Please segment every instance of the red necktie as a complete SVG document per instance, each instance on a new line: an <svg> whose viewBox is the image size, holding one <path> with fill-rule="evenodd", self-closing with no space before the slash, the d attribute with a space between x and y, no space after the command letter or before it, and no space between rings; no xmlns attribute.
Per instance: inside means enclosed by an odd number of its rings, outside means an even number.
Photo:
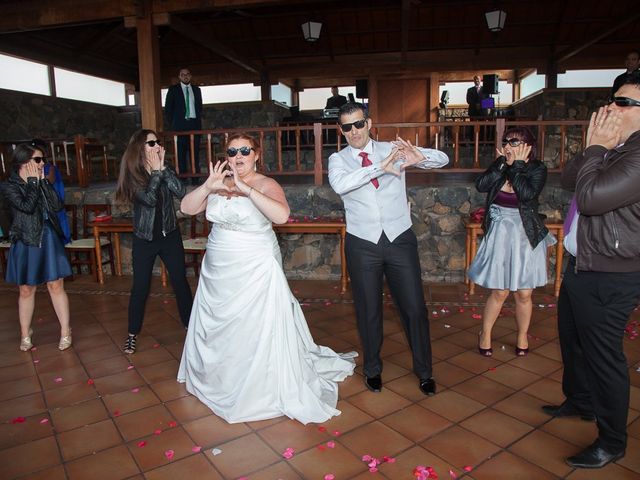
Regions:
<svg viewBox="0 0 640 480"><path fill-rule="evenodd" d="M369 161L368 155L365 151L359 153L359 156L362 157L362 167L366 167L372 165L372 163L370 159ZM371 182L377 190L378 186L379 188L379 183L377 179L378 178L375 178L371 180Z"/></svg>

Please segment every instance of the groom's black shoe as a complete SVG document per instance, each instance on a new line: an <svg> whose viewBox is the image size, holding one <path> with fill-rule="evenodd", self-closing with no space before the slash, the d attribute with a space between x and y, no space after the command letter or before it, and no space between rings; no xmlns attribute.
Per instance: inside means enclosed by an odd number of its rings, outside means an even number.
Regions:
<svg viewBox="0 0 640 480"><path fill-rule="evenodd" d="M546 405L542 406L542 410L549 415L553 417L579 417L583 420L593 422L596 418L594 414L590 412L585 412L579 410L566 400L565 402L560 405Z"/></svg>
<svg viewBox="0 0 640 480"><path fill-rule="evenodd" d="M436 384L434 379L433 378L429 378L427 379L421 379L419 383L419 387L422 392L426 395L433 396L436 392Z"/></svg>
<svg viewBox="0 0 640 480"><path fill-rule="evenodd" d="M381 392L382 386L382 382L381 377L382 376L378 375L377 376L369 377L365 377L364 381L365 385L370 391L375 392Z"/></svg>
<svg viewBox="0 0 640 480"><path fill-rule="evenodd" d="M578 454L567 458L565 463L574 468L601 468L605 466L609 463L624 457L625 453L625 450L615 453L609 452L600 447L593 444Z"/></svg>

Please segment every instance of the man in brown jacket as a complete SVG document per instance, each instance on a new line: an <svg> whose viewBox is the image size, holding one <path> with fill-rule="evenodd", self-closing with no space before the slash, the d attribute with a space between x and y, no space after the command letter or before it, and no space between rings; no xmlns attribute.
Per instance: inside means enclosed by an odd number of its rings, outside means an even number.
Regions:
<svg viewBox="0 0 640 480"><path fill-rule="evenodd" d="M574 191L580 216L573 224L575 240L562 283L558 305L558 328L564 366L563 389L566 399L561 406L547 405L542 410L555 417L578 416L585 420L597 420L598 437L594 443L581 452L568 458L566 463L575 468L600 468L624 456L627 443L626 426L629 406L630 386L628 367L623 350L624 330L630 314L638 304L640 291L640 74L629 77L616 92L613 101L592 115L587 134L587 148L566 166L562 174L562 186Z"/></svg>

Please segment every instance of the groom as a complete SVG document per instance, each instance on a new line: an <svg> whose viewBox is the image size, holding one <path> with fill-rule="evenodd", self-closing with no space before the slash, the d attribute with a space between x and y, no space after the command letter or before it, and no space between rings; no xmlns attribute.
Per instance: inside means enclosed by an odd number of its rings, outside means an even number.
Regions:
<svg viewBox="0 0 640 480"><path fill-rule="evenodd" d="M371 391L380 392L382 387L380 351L383 339L382 317L383 277L386 277L394 301L401 315L402 323L412 351L414 372L419 379L419 388L426 395L435 395L436 385L432 375L431 347L427 311L425 305L416 237L412 230L405 183L405 168L412 166L423 168L439 168L449 163L446 154L436 150L418 148L399 138L394 142L377 142L370 138L371 120L360 103L346 103L339 110L339 127L349 146L329 157L329 183L343 201L346 215L347 233L345 244L346 261L351 281L358 328L363 350L365 385Z"/></svg>

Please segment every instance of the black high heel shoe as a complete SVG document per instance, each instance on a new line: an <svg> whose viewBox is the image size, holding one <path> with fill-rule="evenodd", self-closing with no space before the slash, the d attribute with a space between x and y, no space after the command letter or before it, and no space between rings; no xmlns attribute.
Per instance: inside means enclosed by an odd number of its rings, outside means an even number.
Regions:
<svg viewBox="0 0 640 480"><path fill-rule="evenodd" d="M492 347L486 348L488 349L482 348L480 346L480 337L482 333L482 332L479 333L478 346L478 350L480 354L481 355L485 357L491 357L493 353L493 351Z"/></svg>
<svg viewBox="0 0 640 480"><path fill-rule="evenodd" d="M519 357L523 357L527 355L529 352L529 347L523 348L521 348L516 345L515 350L515 355Z"/></svg>

